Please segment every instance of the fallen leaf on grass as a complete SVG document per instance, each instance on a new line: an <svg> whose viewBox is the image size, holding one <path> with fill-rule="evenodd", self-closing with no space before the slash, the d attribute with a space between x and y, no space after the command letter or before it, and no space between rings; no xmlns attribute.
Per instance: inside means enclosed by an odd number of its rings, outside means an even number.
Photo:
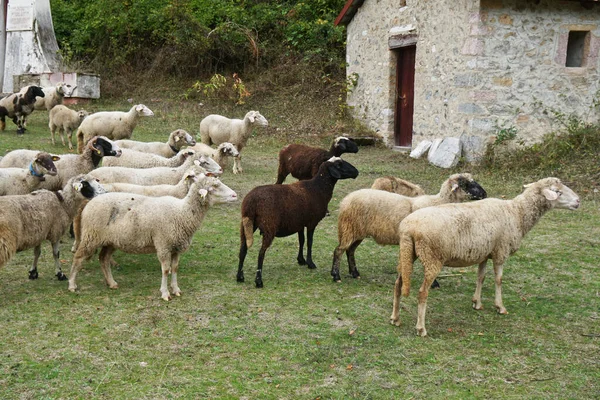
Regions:
<svg viewBox="0 0 600 400"><path fill-rule="evenodd" d="M353 365L351 364L350 364L345 368L349 371L351 371L353 369Z"/></svg>

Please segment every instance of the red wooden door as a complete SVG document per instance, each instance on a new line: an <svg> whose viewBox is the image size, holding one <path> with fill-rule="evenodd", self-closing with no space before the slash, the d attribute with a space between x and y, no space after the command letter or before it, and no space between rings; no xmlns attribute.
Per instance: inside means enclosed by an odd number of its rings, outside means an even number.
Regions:
<svg viewBox="0 0 600 400"><path fill-rule="evenodd" d="M397 57L396 80L395 118L394 125L394 138L396 146L412 147L413 120L414 100L414 85L415 63L416 46L407 46L395 50Z"/></svg>

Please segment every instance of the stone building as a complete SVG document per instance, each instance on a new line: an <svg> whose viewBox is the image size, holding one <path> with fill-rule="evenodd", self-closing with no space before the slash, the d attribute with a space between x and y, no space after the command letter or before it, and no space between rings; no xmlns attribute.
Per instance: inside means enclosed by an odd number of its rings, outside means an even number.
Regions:
<svg viewBox="0 0 600 400"><path fill-rule="evenodd" d="M448 137L483 138L509 131L517 131L517 138L527 143L537 140L544 134L558 128L558 115L575 115L586 122L597 122L599 115L593 104L600 100L599 63L598 54L600 46L600 5L599 1L543 0L348 0L334 23L347 26L347 77L357 83L346 99L354 116L377 134L388 146L411 148L421 141Z"/></svg>

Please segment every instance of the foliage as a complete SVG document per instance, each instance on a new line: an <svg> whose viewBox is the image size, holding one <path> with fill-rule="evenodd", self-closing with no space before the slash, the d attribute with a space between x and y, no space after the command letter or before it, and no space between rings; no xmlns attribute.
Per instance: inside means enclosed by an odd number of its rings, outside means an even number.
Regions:
<svg viewBox="0 0 600 400"><path fill-rule="evenodd" d="M245 104L247 98L251 96L244 83L237 73L233 73L231 85L228 85L227 78L219 74L213 75L208 82L197 81L182 95L185 99L203 96L204 98L213 100L216 99L228 101L232 101L237 105L241 105Z"/></svg>
<svg viewBox="0 0 600 400"><path fill-rule="evenodd" d="M495 145L499 145L506 142L507 141L515 139L517 135L517 131L516 127L512 126L505 128L498 128L496 135L496 139L493 144Z"/></svg>

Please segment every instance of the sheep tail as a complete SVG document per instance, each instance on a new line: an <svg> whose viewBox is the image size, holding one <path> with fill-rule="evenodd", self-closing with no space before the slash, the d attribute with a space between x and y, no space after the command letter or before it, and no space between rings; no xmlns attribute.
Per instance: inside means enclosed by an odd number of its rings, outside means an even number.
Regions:
<svg viewBox="0 0 600 400"><path fill-rule="evenodd" d="M6 230L3 231L4 235L0 235L0 267L3 267L12 257L16 252L16 244L14 238L14 232L10 232L8 238L6 235Z"/></svg>
<svg viewBox="0 0 600 400"><path fill-rule="evenodd" d="M401 292L402 296L407 297L410 292L410 282L413 269L413 263L415 259L415 253L414 242L411 236L406 233L402 233L400 240L400 249L398 273L402 275L402 287Z"/></svg>
<svg viewBox="0 0 600 400"><path fill-rule="evenodd" d="M241 228L241 237L246 240L246 244L249 249L252 246L253 242L253 236L254 230L253 223L252 219L251 219L247 217L243 217L242 219Z"/></svg>

